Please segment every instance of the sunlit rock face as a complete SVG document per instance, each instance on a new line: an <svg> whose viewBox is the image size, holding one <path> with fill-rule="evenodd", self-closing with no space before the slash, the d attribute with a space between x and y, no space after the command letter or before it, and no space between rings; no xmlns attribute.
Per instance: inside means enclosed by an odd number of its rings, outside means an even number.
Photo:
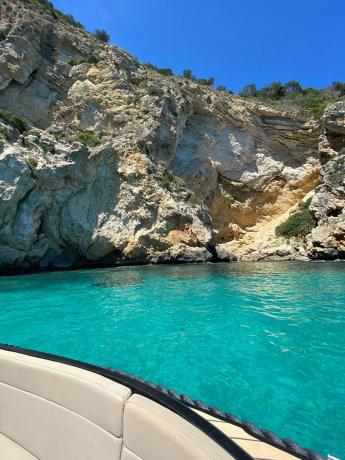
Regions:
<svg viewBox="0 0 345 460"><path fill-rule="evenodd" d="M166 77L143 65L122 50L102 44L89 34L57 18L28 1L17 0L15 9L12 1L0 0L5 13L0 24L0 222L0 267L7 269L45 268L95 264L193 262L242 259L247 260L343 257L344 232L343 215L344 206L342 149L345 145L345 108L341 103L328 107L322 120L315 120L306 112L272 108L177 77ZM276 237L275 228L295 211L300 201L309 198L317 225L307 237L289 241ZM6 110L28 124L26 129L9 118Z"/></svg>
<svg viewBox="0 0 345 460"><path fill-rule="evenodd" d="M246 107L242 100L233 98L210 107L208 115L193 115L188 118L170 167L174 173L182 177L194 191L207 205L210 211L219 244L236 240L265 219L284 213L307 193L315 187L319 180L320 164L318 148L318 127L311 122L302 118L295 120L280 114L281 118L273 111L267 114L267 108L258 106ZM236 123L227 117L220 118L219 108L227 110L228 114L237 113ZM236 107L242 104L242 112Z"/></svg>

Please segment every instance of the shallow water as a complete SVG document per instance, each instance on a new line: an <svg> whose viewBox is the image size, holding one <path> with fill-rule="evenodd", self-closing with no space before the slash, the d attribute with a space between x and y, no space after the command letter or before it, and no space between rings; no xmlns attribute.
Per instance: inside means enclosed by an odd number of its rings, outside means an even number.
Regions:
<svg viewBox="0 0 345 460"><path fill-rule="evenodd" d="M344 456L345 448L345 263L236 263L232 264L128 267L40 274L0 278L0 341L58 354L123 370L188 394L254 423L323 453Z"/></svg>

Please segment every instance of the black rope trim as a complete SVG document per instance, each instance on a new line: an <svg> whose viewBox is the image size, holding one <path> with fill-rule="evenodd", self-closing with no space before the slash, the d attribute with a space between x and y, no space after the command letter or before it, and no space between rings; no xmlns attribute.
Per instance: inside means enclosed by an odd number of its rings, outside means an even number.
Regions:
<svg viewBox="0 0 345 460"><path fill-rule="evenodd" d="M178 393L174 390L170 390L161 385L157 385L150 381L146 381L136 377L131 374L125 373L123 371L115 370L115 372L122 375L130 378L135 381L143 383L160 392L167 395L193 409L196 409L214 417L242 428L245 432L261 441L271 445L303 460L326 460L326 458L312 449L302 447L292 440L282 438L273 433L268 430L260 429L248 421L241 420L229 413L221 411L198 400L194 400L187 395Z"/></svg>

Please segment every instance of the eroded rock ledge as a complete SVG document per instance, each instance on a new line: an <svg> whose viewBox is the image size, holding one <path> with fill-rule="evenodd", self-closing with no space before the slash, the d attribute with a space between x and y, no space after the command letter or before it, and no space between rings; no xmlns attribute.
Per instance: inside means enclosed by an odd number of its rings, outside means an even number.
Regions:
<svg viewBox="0 0 345 460"><path fill-rule="evenodd" d="M203 87L194 82L176 77L165 77L145 66L120 49L102 44L83 31L61 22L22 0L11 2L0 0L3 11L0 47L0 269L61 268L76 265L135 263L199 262L240 259L251 260L274 259L343 258L345 253L344 179L345 175L345 103L340 102L328 107L322 120L315 120L306 111L286 111L253 103L233 95ZM276 236L276 227L296 211L300 202L309 199L316 226L309 234L289 240ZM7 112L16 115L27 127L13 121ZM95 64L87 64L91 54L97 57Z"/></svg>

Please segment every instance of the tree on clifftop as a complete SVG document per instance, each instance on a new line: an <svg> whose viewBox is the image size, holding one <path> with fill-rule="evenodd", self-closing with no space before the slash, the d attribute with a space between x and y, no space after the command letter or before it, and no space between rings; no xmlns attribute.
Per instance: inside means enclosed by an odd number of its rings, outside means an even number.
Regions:
<svg viewBox="0 0 345 460"><path fill-rule="evenodd" d="M291 80L284 85L284 89L286 94L291 94L295 95L302 92L303 91L302 87L299 82L295 81L296 80Z"/></svg>
<svg viewBox="0 0 345 460"><path fill-rule="evenodd" d="M95 37L99 40L104 43L109 43L110 39L110 34L109 36L108 32L103 29L96 29L94 33Z"/></svg>
<svg viewBox="0 0 345 460"><path fill-rule="evenodd" d="M257 89L255 84L253 83L247 85L241 90L240 95L244 97L255 96L257 93Z"/></svg>
<svg viewBox="0 0 345 460"><path fill-rule="evenodd" d="M282 98L285 94L285 89L281 84L279 81L274 81L259 91L258 93L262 98L267 99L277 100Z"/></svg>
<svg viewBox="0 0 345 460"><path fill-rule="evenodd" d="M193 73L191 69L184 69L183 72L183 78L190 79L190 80L195 79L195 76L194 78Z"/></svg>

